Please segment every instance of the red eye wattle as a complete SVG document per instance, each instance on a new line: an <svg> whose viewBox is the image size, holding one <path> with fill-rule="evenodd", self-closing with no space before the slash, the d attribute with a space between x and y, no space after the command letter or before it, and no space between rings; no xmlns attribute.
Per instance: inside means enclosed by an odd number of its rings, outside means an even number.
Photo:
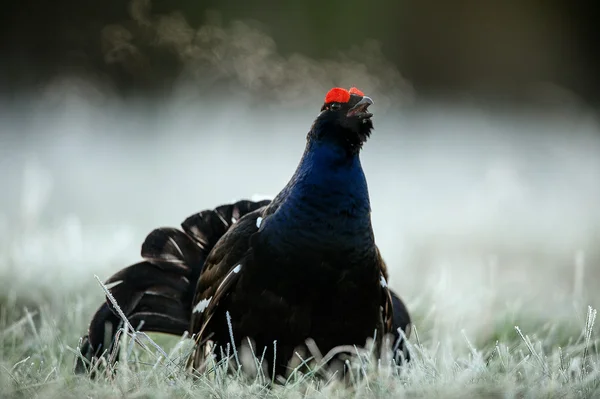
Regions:
<svg viewBox="0 0 600 399"><path fill-rule="evenodd" d="M337 88L333 88L326 94L325 98L325 102L326 104L335 102L338 103L347 103L350 99L350 93L348 90L341 88L335 87Z"/></svg>

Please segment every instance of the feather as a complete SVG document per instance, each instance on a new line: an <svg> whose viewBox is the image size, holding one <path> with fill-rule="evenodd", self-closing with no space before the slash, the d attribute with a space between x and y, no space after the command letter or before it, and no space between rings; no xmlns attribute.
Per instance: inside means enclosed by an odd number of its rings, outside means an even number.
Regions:
<svg viewBox="0 0 600 399"><path fill-rule="evenodd" d="M141 255L144 260L119 270L104 282L134 328L141 326L140 331L148 331L179 335L189 331L192 303L197 281L207 256L219 239L236 220L270 202L241 200L233 204L222 205L213 210L205 210L189 217L182 223L182 230L168 227L157 228L147 236L141 247ZM83 358L76 358L75 372L82 373L89 370L89 362L92 358L101 356L105 351L112 352L116 347L115 336L122 324L111 302L106 299L97 310L93 316L88 329L88 334L82 337L80 348Z"/></svg>

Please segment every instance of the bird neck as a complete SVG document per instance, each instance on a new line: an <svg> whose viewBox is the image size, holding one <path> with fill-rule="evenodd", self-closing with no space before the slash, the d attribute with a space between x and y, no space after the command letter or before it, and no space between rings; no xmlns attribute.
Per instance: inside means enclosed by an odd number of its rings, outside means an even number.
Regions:
<svg viewBox="0 0 600 399"><path fill-rule="evenodd" d="M337 143L309 139L301 160L294 174L286 186L273 201L273 213L266 222L263 231L266 236L270 236L269 241L284 245L286 242L293 246L303 239L310 242L309 248L326 247L332 250L343 250L374 243L370 214L370 204L367 184L358 153L354 151L349 151Z"/></svg>

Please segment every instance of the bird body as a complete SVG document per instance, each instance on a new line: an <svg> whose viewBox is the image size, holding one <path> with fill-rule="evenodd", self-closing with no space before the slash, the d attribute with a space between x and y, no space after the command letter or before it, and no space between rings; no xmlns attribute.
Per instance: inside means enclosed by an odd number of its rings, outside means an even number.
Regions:
<svg viewBox="0 0 600 399"><path fill-rule="evenodd" d="M111 290L129 318L141 315L155 321L153 330L174 333L185 325L196 341L196 349L189 362L193 369L201 370L206 360L206 345L210 342L215 349L232 343L238 348L247 337L255 344L255 353L263 353L269 369L286 376L295 351L311 338L322 353L341 345L365 346L367 339L392 333L400 343L398 328L409 334L410 318L401 300L388 289L386 266L375 243L367 182L358 154L372 131L371 115L366 109L373 102L356 89L333 88L327 95L320 113L308 133L306 148L295 172L287 184L273 200L259 203L243 201L192 216L182 224L183 232L175 229L158 229L149 235L141 251L146 261L122 270L109 280L122 282ZM99 348L102 321L111 317L107 311L108 303L100 308L90 325L88 352ZM164 323L169 314L179 315L175 323ZM214 350L216 357L228 351ZM158 292L160 297L149 299Z"/></svg>
<svg viewBox="0 0 600 399"><path fill-rule="evenodd" d="M192 315L192 333L197 334L197 343L209 339L219 345L226 345L233 335L236 347L247 337L253 339L259 352L266 348L266 359L273 359L276 350L273 343L277 341L278 358L275 362L275 372L283 376L295 350L304 345L307 339L312 339L322 353L341 345L364 346L368 338L391 332L391 298L381 282L384 266L375 242L370 215L371 211L367 183L359 158L360 148L373 127L369 119L357 118L347 123L347 114L362 101L372 103L369 98L354 95L354 103L346 102L332 111L327 103L308 134L306 147L300 163L290 181L268 206L244 217L226 233L208 258L197 286L195 302L209 301L208 305ZM204 351L197 351L193 363L194 369L202 366Z"/></svg>

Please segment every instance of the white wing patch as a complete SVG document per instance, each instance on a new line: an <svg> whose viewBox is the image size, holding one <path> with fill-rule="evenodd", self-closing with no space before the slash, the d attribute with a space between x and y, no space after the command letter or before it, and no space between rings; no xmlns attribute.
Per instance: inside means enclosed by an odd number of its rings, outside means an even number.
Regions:
<svg viewBox="0 0 600 399"><path fill-rule="evenodd" d="M258 217L256 220L256 227L259 228L260 228L260 227L262 223L263 219L262 217Z"/></svg>
<svg viewBox="0 0 600 399"><path fill-rule="evenodd" d="M383 288L387 287L387 283L383 275L381 277L380 283Z"/></svg>
<svg viewBox="0 0 600 399"><path fill-rule="evenodd" d="M236 219L237 218L233 217L231 219L232 224L236 223Z"/></svg>
<svg viewBox="0 0 600 399"><path fill-rule="evenodd" d="M233 272L237 274L241 269L242 266L243 265L239 264L233 269Z"/></svg>
<svg viewBox="0 0 600 399"><path fill-rule="evenodd" d="M202 313L208 306L212 298L212 296L206 299L202 299L200 302L199 300L198 304L194 307L193 312L196 313Z"/></svg>

